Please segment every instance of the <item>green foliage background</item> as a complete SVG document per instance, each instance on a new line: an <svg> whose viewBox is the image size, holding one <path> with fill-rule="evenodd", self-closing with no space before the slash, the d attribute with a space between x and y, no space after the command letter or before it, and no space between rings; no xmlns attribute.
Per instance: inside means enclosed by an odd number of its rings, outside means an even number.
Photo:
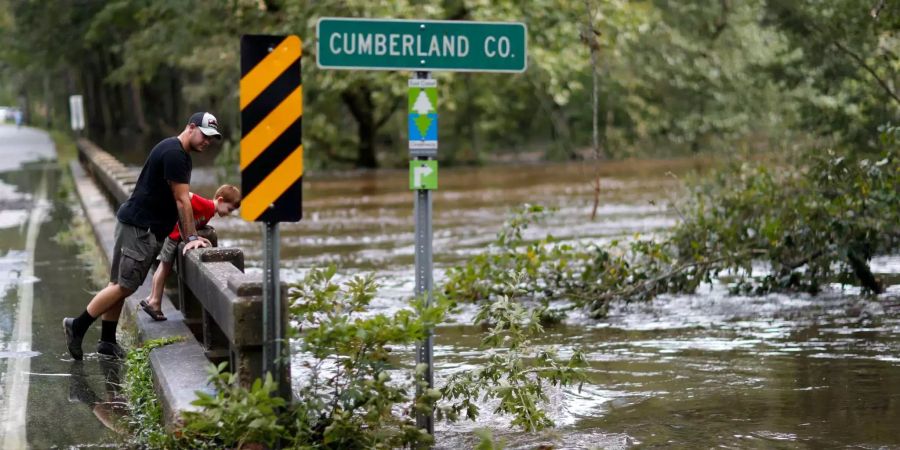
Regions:
<svg viewBox="0 0 900 450"><path fill-rule="evenodd" d="M402 113L408 72L324 71L315 67L315 22L321 17L342 17L514 21L525 22L529 32L529 68L524 74L436 73L441 92L441 152L444 163L479 163L507 153L553 159L579 158L591 155L593 71L597 71L599 153L605 157L660 156L705 151L788 149L808 134L831 141L848 140L867 148L876 145L875 125L897 120L900 11L895 3L872 0L799 1L753 0L701 0L688 2L605 0L402 0L389 2L272 0L174 1L167 0L59 1L0 0L0 103L24 106L32 123L63 127L67 122L67 96L83 92L92 137L136 132L159 136L176 133L191 111L206 109L216 112L230 139L222 154L223 163L235 159L238 128L239 35L252 33L297 34L303 39L304 135L307 168L397 166L405 162L405 118ZM591 64L591 47L596 51L597 67Z"/></svg>

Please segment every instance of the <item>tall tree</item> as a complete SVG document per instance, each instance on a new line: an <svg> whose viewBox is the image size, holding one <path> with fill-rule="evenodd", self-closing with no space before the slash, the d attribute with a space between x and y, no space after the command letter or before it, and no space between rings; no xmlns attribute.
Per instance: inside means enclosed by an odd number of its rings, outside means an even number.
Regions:
<svg viewBox="0 0 900 450"><path fill-rule="evenodd" d="M803 120L805 125L822 133L869 146L877 146L878 125L888 122L897 122L900 112L900 10L895 3L872 0L839 0L828 2L805 0L786 2L767 0L765 4L766 21L781 30L791 43L784 63L772 67L771 72L780 81L796 92L803 92L807 94L797 97L803 109Z"/></svg>

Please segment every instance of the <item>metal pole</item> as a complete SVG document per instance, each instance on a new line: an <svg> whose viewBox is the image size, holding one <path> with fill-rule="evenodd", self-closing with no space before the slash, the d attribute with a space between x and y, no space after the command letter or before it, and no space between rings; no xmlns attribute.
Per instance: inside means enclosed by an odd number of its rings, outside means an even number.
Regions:
<svg viewBox="0 0 900 450"><path fill-rule="evenodd" d="M433 303L433 282L432 273L433 269L432 242L432 197L431 190L423 189L417 189L415 195L414 215L415 219L415 296L426 295L428 307ZM429 388L433 388L434 384L433 373L433 330L428 329L426 340L417 344L416 359L416 364L427 364L425 379ZM417 427L427 430L429 434L434 435L434 415L432 411L426 413L418 413L416 419ZM416 79L430 79L430 72L416 72ZM415 160L430 160L430 156L417 156ZM417 395L422 395L422 389L417 387Z"/></svg>
<svg viewBox="0 0 900 450"><path fill-rule="evenodd" d="M284 394L290 392L289 385L289 380L285 380L283 342L284 335L279 274L279 235L278 222L264 222L264 270L263 303L263 373L271 373L274 381L278 384L280 395L289 401L291 399Z"/></svg>

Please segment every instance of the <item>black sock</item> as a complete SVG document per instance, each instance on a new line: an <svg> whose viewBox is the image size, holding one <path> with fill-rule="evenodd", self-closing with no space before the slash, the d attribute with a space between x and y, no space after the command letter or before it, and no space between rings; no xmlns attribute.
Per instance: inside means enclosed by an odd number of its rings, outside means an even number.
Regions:
<svg viewBox="0 0 900 450"><path fill-rule="evenodd" d="M116 330L118 322L116 321L112 321L102 320L101 341L116 343Z"/></svg>
<svg viewBox="0 0 900 450"><path fill-rule="evenodd" d="M85 310L80 316L74 319L73 324L73 330L75 334L79 336L83 336L96 319L93 317Z"/></svg>

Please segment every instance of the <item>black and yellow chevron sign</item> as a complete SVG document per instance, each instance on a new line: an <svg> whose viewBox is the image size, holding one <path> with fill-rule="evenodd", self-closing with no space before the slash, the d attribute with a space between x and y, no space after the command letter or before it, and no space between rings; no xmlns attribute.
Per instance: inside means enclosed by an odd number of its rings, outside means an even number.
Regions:
<svg viewBox="0 0 900 450"><path fill-rule="evenodd" d="M240 146L240 164L243 198L240 213L245 220L269 223L299 221L302 217L302 193L301 186L303 171L302 125L301 42L298 36L243 35L241 39L241 66L240 99L242 134Z"/></svg>

